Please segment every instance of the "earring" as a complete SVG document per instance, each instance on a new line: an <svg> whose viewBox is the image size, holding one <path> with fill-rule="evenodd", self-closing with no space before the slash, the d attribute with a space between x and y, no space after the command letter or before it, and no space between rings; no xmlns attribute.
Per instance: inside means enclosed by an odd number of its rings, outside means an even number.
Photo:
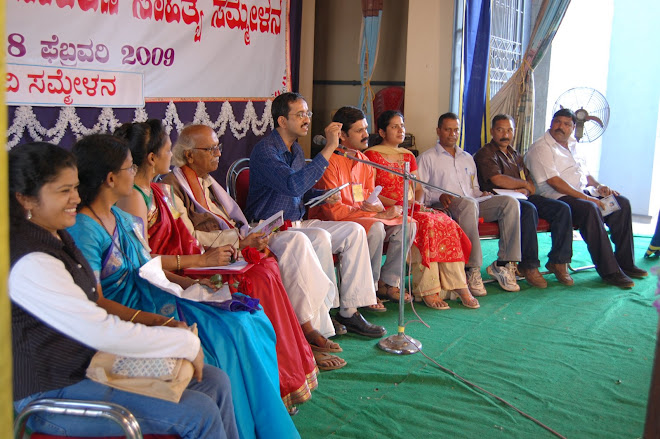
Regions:
<svg viewBox="0 0 660 439"><path fill-rule="evenodd" d="M32 214L30 209L27 210L26 219L29 220L32 218Z"/></svg>

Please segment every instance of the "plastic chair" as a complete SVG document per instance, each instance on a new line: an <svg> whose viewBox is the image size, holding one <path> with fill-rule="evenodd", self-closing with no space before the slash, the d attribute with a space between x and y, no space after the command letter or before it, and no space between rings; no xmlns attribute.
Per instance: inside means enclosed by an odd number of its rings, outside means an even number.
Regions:
<svg viewBox="0 0 660 439"><path fill-rule="evenodd" d="M122 437L132 439L181 439L177 435L142 435L140 427L134 416L125 408L117 404L103 401L85 401L62 399L38 399L28 404L17 416L14 422L14 439L24 439L26 424L30 416L36 413L43 413L92 418L108 419L118 424L124 432L124 436L107 437L104 439L118 439ZM33 439L58 439L64 437L37 433L32 433L29 437ZM76 437L76 439L89 439L86 437Z"/></svg>

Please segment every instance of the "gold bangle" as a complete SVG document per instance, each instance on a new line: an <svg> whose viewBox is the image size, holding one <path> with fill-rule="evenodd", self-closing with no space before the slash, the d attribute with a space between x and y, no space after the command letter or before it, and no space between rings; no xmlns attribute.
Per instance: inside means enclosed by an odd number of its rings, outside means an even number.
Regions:
<svg viewBox="0 0 660 439"><path fill-rule="evenodd" d="M173 320L174 320L174 317L170 317L169 319L164 322L161 326L165 326Z"/></svg>
<svg viewBox="0 0 660 439"><path fill-rule="evenodd" d="M137 310L130 319L130 322L134 322L134 320L141 311L142 310Z"/></svg>
<svg viewBox="0 0 660 439"><path fill-rule="evenodd" d="M181 257L180 255L176 255L176 261L177 265L176 267L176 271L180 271L181 267Z"/></svg>

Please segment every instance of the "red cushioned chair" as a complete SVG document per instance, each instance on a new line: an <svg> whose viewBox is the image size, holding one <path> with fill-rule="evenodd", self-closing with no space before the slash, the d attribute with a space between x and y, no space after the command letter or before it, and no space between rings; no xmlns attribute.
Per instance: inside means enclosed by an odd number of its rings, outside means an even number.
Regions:
<svg viewBox="0 0 660 439"><path fill-rule="evenodd" d="M95 439L119 439L123 438L136 439L142 438L147 439L181 439L175 435L142 435L138 422L128 410L117 404L100 401L84 401L61 399L38 399L27 405L16 417L14 424L14 439L25 439L25 427L30 415L37 413L45 413L92 418L100 418L113 421L119 425L124 432L124 436L100 437L95 437ZM64 439L65 437L38 433L32 433L29 437L33 439ZM89 437L78 437L74 439L94 439ZM72 439L71 435L66 437Z"/></svg>
<svg viewBox="0 0 660 439"><path fill-rule="evenodd" d="M373 102L373 106L374 120L377 120L381 113L387 110L396 110L402 113L404 112L404 99L405 91L403 87L397 86L390 86L382 89L375 94Z"/></svg>
<svg viewBox="0 0 660 439"><path fill-rule="evenodd" d="M227 173L226 180L226 188L228 193L237 203L242 210L245 210L249 188L249 158L243 158L235 161L230 167ZM338 267L339 260L337 254L333 255L333 259L336 268ZM340 271L337 269L336 272L338 287L341 282L340 275ZM312 160L306 159L307 163Z"/></svg>
<svg viewBox="0 0 660 439"><path fill-rule="evenodd" d="M226 176L226 188L228 193L237 203L242 210L244 210L246 206L249 187L249 158L243 158L235 161L230 167Z"/></svg>
<svg viewBox="0 0 660 439"><path fill-rule="evenodd" d="M478 228L480 239L495 239L499 238L499 227L497 222L483 222L478 225ZM550 231L550 224L545 220L540 218L537 227L537 233L548 232ZM595 265L589 265L573 268L570 263L567 265L569 270L573 272L578 272L590 269L595 268ZM542 271L541 274L549 274L550 272L546 271ZM484 280L485 283L493 280Z"/></svg>

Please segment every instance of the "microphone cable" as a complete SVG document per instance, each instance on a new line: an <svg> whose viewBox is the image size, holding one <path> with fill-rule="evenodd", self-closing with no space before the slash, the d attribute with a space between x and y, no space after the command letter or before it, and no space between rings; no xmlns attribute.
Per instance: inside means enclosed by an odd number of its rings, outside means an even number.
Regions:
<svg viewBox="0 0 660 439"><path fill-rule="evenodd" d="M566 437L527 413L521 410L501 397L498 396L461 376L452 370L443 366L434 359L426 354L423 350L419 348L413 343L406 333L402 334L408 342L417 348L418 352L434 364L441 370L449 374L465 384L486 394L512 409L524 417L528 419L557 437L561 439L567 439ZM415 322L419 322L428 328L432 328L419 315L416 310L414 304L414 297L411 303L411 309L418 319L404 322L404 329L410 323ZM409 275L406 284L412 295L412 275ZM412 265L409 262L407 265L409 274Z"/></svg>
<svg viewBox="0 0 660 439"><path fill-rule="evenodd" d="M524 417L532 421L544 429L561 439L568 439L558 432L527 413L519 409L515 406L504 399L492 393L478 385L464 378L453 371L445 367L429 356L421 349L417 348L419 353L420 353L426 358L437 366L441 370L449 374L471 387L477 389L486 394L494 398L500 402L514 410ZM412 344L409 337L404 332L403 336Z"/></svg>

